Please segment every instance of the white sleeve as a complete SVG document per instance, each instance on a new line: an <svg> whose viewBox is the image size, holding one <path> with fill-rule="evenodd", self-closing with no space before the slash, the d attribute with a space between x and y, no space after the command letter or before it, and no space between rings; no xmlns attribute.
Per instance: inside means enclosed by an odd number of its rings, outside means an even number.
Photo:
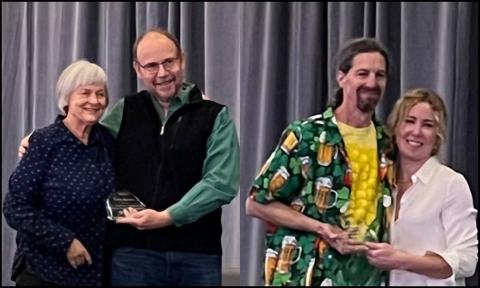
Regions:
<svg viewBox="0 0 480 288"><path fill-rule="evenodd" d="M446 199L443 199L443 205L441 213L441 219L445 233L447 249L444 251L433 251L445 259L445 260L451 267L455 278L464 278L472 276L474 274L478 258L478 243L476 221L477 210L473 206L473 199L467 182L461 174L456 174L447 187Z"/></svg>

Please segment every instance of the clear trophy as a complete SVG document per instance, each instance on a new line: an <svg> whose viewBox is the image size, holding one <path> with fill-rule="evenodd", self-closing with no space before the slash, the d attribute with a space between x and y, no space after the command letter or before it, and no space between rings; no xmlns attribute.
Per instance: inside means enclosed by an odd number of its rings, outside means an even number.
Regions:
<svg viewBox="0 0 480 288"><path fill-rule="evenodd" d="M143 202L130 192L126 190L121 190L113 192L106 200L107 218L110 220L115 221L119 217L124 217L123 209L130 207L138 210L142 210L146 208L146 206Z"/></svg>

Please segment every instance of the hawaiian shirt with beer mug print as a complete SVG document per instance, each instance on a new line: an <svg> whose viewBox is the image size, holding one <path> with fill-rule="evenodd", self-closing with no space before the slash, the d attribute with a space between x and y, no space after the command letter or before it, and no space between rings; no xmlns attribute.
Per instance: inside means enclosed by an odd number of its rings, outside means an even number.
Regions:
<svg viewBox="0 0 480 288"><path fill-rule="evenodd" d="M393 174L393 162L386 157L387 138L383 126L375 122L378 158L373 160L375 169L370 169L375 187L369 193L359 192L359 182L366 182L353 170L359 165L352 165L354 161L349 159L331 107L322 114L313 116L304 121L294 121L283 133L279 144L261 169L250 192L250 196L257 202L266 203L275 200L282 202L311 218L344 228L355 226L359 231L358 239L379 242L388 242L388 231L392 210L391 186ZM266 286L374 286L385 285L386 273L370 265L363 254L342 255L315 234L282 227L267 223L264 281Z"/></svg>

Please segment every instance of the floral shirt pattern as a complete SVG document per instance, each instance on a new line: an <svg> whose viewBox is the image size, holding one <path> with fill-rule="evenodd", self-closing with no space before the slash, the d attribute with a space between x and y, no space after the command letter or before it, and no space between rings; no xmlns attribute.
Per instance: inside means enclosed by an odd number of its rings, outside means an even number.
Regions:
<svg viewBox="0 0 480 288"><path fill-rule="evenodd" d="M316 220L346 228L349 224L345 213L351 198L352 176L351 165L331 107L329 107L324 113L310 117L304 121L296 121L290 124L283 133L278 146L263 166L256 178L250 192L250 197L260 203L279 201ZM265 284L275 286L318 286L322 285L347 286L371 286L386 285L386 273L370 265L363 255L342 255L313 233L295 230L267 223L265 263ZM376 217L368 226L365 232L369 241L388 242L388 225L391 214L391 193L390 184L392 180L393 162L385 158L387 138L383 128L379 123L374 122L376 131L378 160L379 159Z"/></svg>

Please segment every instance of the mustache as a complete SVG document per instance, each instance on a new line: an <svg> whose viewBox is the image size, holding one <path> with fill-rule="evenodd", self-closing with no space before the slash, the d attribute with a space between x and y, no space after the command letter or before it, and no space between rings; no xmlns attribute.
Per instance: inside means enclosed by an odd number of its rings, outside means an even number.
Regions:
<svg viewBox="0 0 480 288"><path fill-rule="evenodd" d="M364 86L357 88L357 93L371 93L371 92L379 94L381 93L381 90L379 86L373 87L374 88L362 87Z"/></svg>

